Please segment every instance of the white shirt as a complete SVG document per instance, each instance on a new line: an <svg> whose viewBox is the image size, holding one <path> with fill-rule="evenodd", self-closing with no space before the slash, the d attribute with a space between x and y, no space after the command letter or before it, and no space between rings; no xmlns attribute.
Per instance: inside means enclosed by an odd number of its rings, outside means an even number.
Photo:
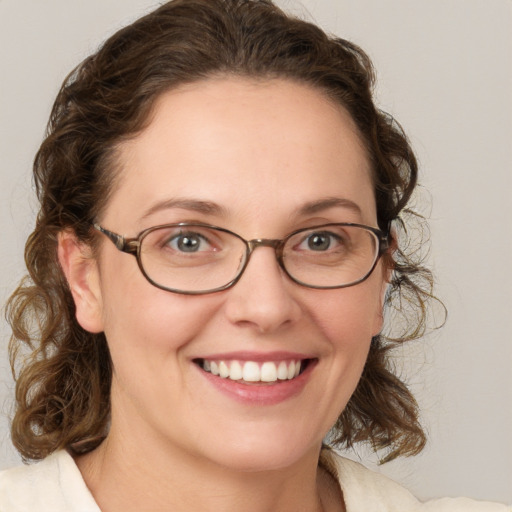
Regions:
<svg viewBox="0 0 512 512"><path fill-rule="evenodd" d="M73 459L66 451L62 450L51 455L39 463L15 468L0 472L0 512L101 512L85 483L80 472ZM384 476L369 470L360 464L333 454L329 458L337 473L344 498L347 512L512 512L512 508L503 505L460 498L452 499L448 498L421 503L408 491L395 482Z"/></svg>

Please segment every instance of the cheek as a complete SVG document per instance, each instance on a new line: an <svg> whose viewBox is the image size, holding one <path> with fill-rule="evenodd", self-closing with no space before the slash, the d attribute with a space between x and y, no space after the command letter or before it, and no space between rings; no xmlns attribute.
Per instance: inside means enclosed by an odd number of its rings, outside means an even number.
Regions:
<svg viewBox="0 0 512 512"><path fill-rule="evenodd" d="M128 361L140 367L143 361L154 360L154 364L164 363L167 356L176 353L198 334L201 328L202 322L198 322L199 317L206 322L209 316L213 315L218 306L213 296L198 297L175 294L156 288L144 278L137 266L123 261L123 268L118 267L116 272L112 269L105 269L102 289L105 333L111 351L114 364Z"/></svg>
<svg viewBox="0 0 512 512"><path fill-rule="evenodd" d="M382 320L382 309L381 288L378 283L368 280L356 286L338 290L322 291L322 295L310 309L313 313L316 323L320 328L326 338L330 340L334 349L358 352L367 350L372 337L380 331Z"/></svg>
<svg viewBox="0 0 512 512"><path fill-rule="evenodd" d="M319 385L322 390L321 399L316 398L318 407L322 406L326 413L324 427L328 430L335 422L348 403L361 377L374 332L376 318L381 318L380 287L368 280L356 286L337 290L322 290L316 298L312 297L308 308L314 322L321 334L322 339L326 341L324 356L321 360L321 370L322 380Z"/></svg>

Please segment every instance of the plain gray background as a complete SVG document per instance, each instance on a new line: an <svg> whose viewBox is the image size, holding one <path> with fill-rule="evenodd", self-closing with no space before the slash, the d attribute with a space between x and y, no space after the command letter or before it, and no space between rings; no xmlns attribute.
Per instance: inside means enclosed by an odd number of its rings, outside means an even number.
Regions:
<svg viewBox="0 0 512 512"><path fill-rule="evenodd" d="M429 446L421 456L388 464L378 469L401 481L421 498L461 495L512 503L512 68L512 1L506 0L310 0L283 0L279 4L322 25L325 29L360 44L373 58L379 76L378 103L402 123L420 157L422 182L432 198L423 208L430 214L433 246L430 260L436 271L439 292L450 312L446 327L398 354L421 405L429 435ZM110 33L159 3L153 0L0 0L0 230L1 234L0 299L2 305L23 274L23 244L32 226L36 209L30 177L31 160L42 138L53 98L68 71L95 48ZM0 469L19 462L9 440L8 418L12 405L12 385L6 354L9 329L2 319L0 327ZM375 458L359 453L370 465Z"/></svg>

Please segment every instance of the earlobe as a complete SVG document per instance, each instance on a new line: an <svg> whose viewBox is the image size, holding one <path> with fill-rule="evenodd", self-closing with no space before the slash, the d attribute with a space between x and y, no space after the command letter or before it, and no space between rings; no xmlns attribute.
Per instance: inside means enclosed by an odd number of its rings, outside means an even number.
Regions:
<svg viewBox="0 0 512 512"><path fill-rule="evenodd" d="M96 259L92 255L92 251L89 246L79 241L72 230L66 230L59 233L58 238L58 256L60 264L69 286L75 305L77 322L86 330L93 333L103 332L102 305L98 268Z"/></svg>
<svg viewBox="0 0 512 512"><path fill-rule="evenodd" d="M384 323L384 317L383 315L385 302L390 285L386 279L383 279L381 288L380 292L380 296L374 316L372 335L375 336L379 334L382 330ZM388 272L384 271L384 276L386 276Z"/></svg>

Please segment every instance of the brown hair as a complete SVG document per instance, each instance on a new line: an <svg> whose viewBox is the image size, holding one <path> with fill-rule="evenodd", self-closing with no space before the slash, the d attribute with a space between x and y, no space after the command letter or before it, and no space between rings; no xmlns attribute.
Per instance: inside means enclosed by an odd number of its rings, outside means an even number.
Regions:
<svg viewBox="0 0 512 512"><path fill-rule="evenodd" d="M34 230L27 241L25 256L29 274L12 295L6 309L13 331L10 347L11 364L16 380L16 410L12 425L12 441L25 459L41 459L61 447L87 451L98 445L107 433L110 411L111 363L105 335L88 333L76 322L74 304L56 255L58 232L72 228L80 240L93 245L91 225L107 202L113 184L116 144L142 130L147 125L155 100L167 89L220 74L264 78L285 78L316 87L346 109L357 124L372 164L379 226L386 230L405 208L417 183L417 163L406 137L397 124L375 107L372 98L374 75L370 60L360 48L345 40L328 36L313 24L287 16L269 0L173 0L111 36L95 55L88 57L67 77L55 101L45 138L34 160L34 179L41 206ZM368 440L376 449L387 449L387 458L418 453L425 445L425 436L419 423L417 404L404 383L395 375L390 365L389 350L396 344L421 336L425 328L426 302L431 295L431 276L428 270L405 254L399 239L397 249L387 262L394 270L386 305L399 304L404 298L412 307L412 316L399 338L392 340L379 335L372 340L369 356L357 389L333 429L331 442L342 446Z"/></svg>

